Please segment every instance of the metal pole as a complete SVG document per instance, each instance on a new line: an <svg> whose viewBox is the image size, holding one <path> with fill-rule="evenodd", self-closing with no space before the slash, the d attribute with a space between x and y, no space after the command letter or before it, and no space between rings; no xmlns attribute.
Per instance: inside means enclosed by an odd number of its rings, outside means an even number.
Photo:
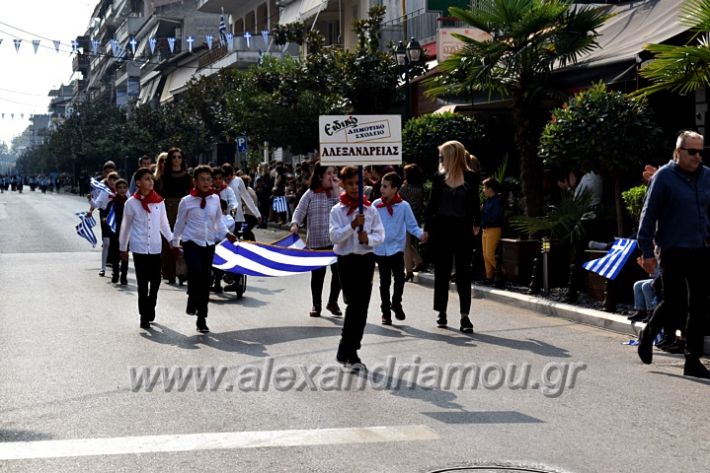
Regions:
<svg viewBox="0 0 710 473"><path fill-rule="evenodd" d="M543 282L544 290L546 294L549 294L549 285L548 262L548 252L546 251L544 252L543 253Z"/></svg>

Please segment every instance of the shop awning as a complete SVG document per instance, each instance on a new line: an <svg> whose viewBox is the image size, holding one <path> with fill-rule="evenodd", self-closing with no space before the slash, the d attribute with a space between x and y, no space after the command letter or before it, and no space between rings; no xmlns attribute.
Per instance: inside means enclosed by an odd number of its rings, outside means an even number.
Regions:
<svg viewBox="0 0 710 473"><path fill-rule="evenodd" d="M169 102L173 100L174 96L184 91L192 78L202 76L197 71L198 62L195 60L180 66L170 74L167 78L161 94L160 102L161 104Z"/></svg>
<svg viewBox="0 0 710 473"><path fill-rule="evenodd" d="M279 20L279 24L283 25L295 22L304 21L314 16L328 7L328 0L294 0L294 1L285 6L280 15Z"/></svg>

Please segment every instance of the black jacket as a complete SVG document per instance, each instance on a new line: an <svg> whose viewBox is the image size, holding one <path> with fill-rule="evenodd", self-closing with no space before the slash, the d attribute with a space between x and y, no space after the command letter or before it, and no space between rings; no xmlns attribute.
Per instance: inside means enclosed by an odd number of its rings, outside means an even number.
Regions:
<svg viewBox="0 0 710 473"><path fill-rule="evenodd" d="M471 227L480 225L480 201L479 190L480 182L479 175L472 171L467 171L464 175L465 202L466 218L470 220ZM425 230L431 232L436 230L436 221L439 207L446 184L444 174L437 174L434 179L432 185L431 197L427 206L425 221Z"/></svg>

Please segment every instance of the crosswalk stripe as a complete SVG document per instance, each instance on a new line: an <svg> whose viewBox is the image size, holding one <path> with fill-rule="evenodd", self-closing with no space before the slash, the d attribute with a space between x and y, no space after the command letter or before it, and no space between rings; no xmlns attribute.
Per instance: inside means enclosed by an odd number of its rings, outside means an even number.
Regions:
<svg viewBox="0 0 710 473"><path fill-rule="evenodd" d="M130 454L223 449L236 449L328 445L358 443L369 443L434 440L440 438L437 433L424 425L402 425L349 428L334 428L303 430L261 431L209 433L143 436L107 438L57 440L0 443L0 460L12 460Z"/></svg>

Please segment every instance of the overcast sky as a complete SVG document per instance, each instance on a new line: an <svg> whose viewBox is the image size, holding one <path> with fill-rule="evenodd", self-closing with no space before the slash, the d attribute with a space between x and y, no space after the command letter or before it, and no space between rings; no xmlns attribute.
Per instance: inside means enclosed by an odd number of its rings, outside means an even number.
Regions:
<svg viewBox="0 0 710 473"><path fill-rule="evenodd" d="M46 113L49 99L47 95L50 90L70 81L72 72L72 62L70 41L86 31L92 11L98 0L0 0L0 95L0 141L10 142L13 136L20 134L29 123L29 115ZM40 38L41 44L35 56L31 40ZM19 52L16 52L13 42L15 38L23 39ZM61 40L60 53L55 52L52 40ZM17 28L29 32L30 34L18 30ZM11 119L12 112L16 118Z"/></svg>

